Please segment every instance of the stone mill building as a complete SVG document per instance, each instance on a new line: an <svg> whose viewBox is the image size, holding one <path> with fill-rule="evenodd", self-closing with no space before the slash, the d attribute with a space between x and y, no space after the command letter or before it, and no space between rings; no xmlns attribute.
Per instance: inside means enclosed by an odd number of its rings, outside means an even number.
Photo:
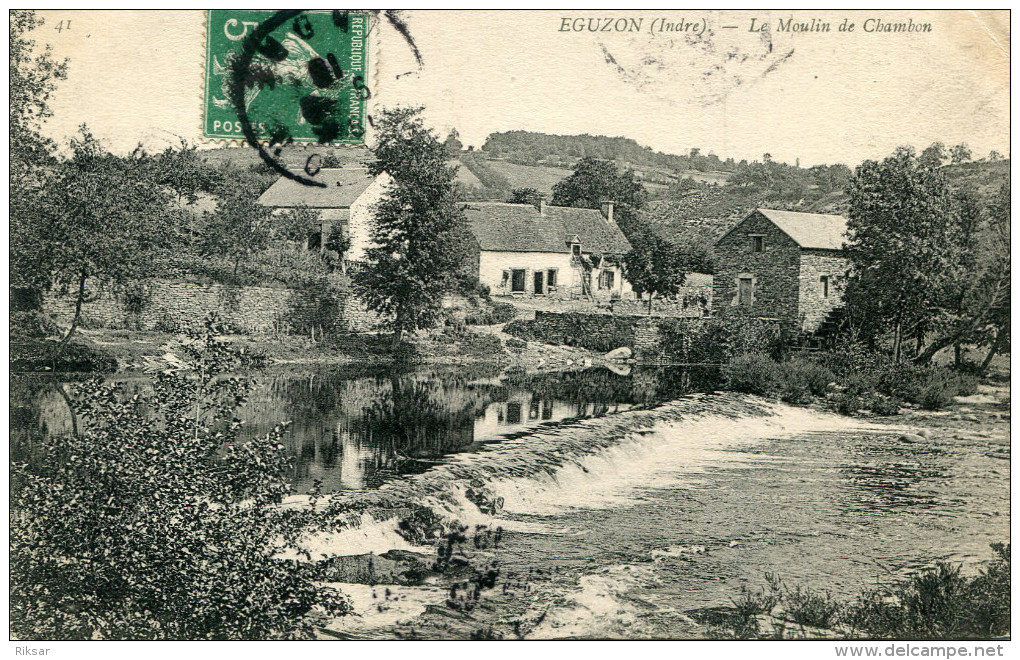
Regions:
<svg viewBox="0 0 1020 660"><path fill-rule="evenodd" d="M716 269L713 285L713 296L716 313L722 314L739 309L757 317L778 319L794 333L816 333L827 323L831 323L842 310L842 288L849 265L843 249L848 221L843 216L785 211L759 208L750 213L717 241L715 248Z"/></svg>

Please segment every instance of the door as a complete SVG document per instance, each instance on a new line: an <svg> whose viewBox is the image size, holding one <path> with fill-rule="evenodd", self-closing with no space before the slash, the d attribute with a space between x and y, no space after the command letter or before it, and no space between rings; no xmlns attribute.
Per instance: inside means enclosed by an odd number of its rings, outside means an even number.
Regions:
<svg viewBox="0 0 1020 660"><path fill-rule="evenodd" d="M541 295L545 293L544 288L544 271L534 271L534 293L537 295Z"/></svg>
<svg viewBox="0 0 1020 660"><path fill-rule="evenodd" d="M752 278L745 278L741 277L738 282L738 304L742 306L749 306L752 304L753 296L753 282Z"/></svg>
<svg viewBox="0 0 1020 660"><path fill-rule="evenodd" d="M512 271L511 280L511 292L525 292L525 270L521 269L516 269Z"/></svg>

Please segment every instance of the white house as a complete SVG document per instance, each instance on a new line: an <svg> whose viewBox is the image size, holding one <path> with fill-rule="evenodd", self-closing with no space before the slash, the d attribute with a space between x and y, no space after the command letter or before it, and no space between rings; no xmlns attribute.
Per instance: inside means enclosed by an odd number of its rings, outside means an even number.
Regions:
<svg viewBox="0 0 1020 660"><path fill-rule="evenodd" d="M366 167L355 166L339 168L322 168L314 179L327 185L323 187L307 185L283 176L259 197L258 202L279 212L290 209L307 208L317 213L315 224L309 228L308 248L320 250L331 227L338 224L343 227L350 241L350 248L346 254L347 261L363 261L365 251L371 244L371 206L381 198L391 177L386 172L374 177Z"/></svg>
<svg viewBox="0 0 1020 660"><path fill-rule="evenodd" d="M488 286L493 295L535 297L604 299L633 297L631 285L624 279L622 258L632 248L613 218L613 202L603 202L602 211L546 205L512 204L488 202L470 202L463 208L478 249L477 272L480 283Z"/></svg>

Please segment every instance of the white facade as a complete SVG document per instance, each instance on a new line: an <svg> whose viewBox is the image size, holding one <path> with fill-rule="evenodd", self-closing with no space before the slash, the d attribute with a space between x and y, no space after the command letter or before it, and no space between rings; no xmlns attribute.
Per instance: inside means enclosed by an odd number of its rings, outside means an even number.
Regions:
<svg viewBox="0 0 1020 660"><path fill-rule="evenodd" d="M559 298L584 297L582 282L585 271L581 264L568 253L543 252L507 252L482 250L479 254L479 281L489 287L492 295L545 296ZM594 297L608 299L615 296L621 298L634 297L629 283L624 278L620 266L603 263L601 268L590 269L590 290ZM551 271L554 284L549 286Z"/></svg>
<svg viewBox="0 0 1020 660"><path fill-rule="evenodd" d="M383 196L387 187L392 180L389 174L384 172L378 176L369 186L351 205L347 229L350 247L345 257L348 261L365 261L365 250L373 245L371 240L372 222L372 208Z"/></svg>

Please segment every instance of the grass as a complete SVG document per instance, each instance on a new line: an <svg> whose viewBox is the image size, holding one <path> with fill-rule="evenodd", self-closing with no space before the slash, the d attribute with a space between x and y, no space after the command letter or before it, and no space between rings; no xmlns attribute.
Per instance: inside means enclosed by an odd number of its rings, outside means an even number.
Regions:
<svg viewBox="0 0 1020 660"><path fill-rule="evenodd" d="M866 591L849 600L839 600L829 593L802 586L787 589L774 574L766 574L766 586L753 593L743 585L731 611L704 618L711 638L762 638L763 619L771 618L769 637L790 637L788 621L800 625L800 636L806 627L817 629L828 636L844 639L915 639L938 640L987 639L1008 635L1010 631L1011 565L1009 544L997 543L991 545L996 557L975 576L963 576L960 566L941 561L883 590Z"/></svg>

